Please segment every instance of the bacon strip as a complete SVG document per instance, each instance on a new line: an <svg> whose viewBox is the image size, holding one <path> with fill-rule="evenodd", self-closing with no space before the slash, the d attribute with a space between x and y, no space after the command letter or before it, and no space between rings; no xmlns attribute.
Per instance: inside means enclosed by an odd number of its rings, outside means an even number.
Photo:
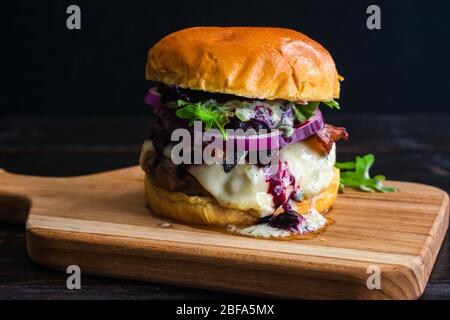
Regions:
<svg viewBox="0 0 450 320"><path fill-rule="evenodd" d="M331 149L334 142L341 140L341 139L346 140L348 139L348 133L347 133L345 128L341 127L335 127L331 125L327 124L325 124L325 126L318 132L314 136L316 140L323 148L326 153L329 153Z"/></svg>

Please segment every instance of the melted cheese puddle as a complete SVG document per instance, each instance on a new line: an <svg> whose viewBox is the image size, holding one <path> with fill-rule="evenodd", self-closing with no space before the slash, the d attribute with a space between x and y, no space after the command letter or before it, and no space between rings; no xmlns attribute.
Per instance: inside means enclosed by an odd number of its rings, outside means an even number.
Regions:
<svg viewBox="0 0 450 320"><path fill-rule="evenodd" d="M247 227L237 227L233 225L228 225L228 231L235 232L247 236L265 238L280 238L294 236L294 235L317 231L325 226L327 222L326 218L315 210L312 210L307 214L302 215L305 220L301 227L300 231L292 231L273 227L266 223L260 224L255 225Z"/></svg>

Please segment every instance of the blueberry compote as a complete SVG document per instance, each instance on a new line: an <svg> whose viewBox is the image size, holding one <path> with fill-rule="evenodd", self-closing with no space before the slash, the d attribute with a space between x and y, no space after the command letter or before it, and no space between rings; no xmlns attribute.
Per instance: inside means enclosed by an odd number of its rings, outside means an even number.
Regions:
<svg viewBox="0 0 450 320"><path fill-rule="evenodd" d="M282 213L277 215L271 215L260 219L259 224L266 223L272 227L289 231L294 232L302 232L302 225L305 219L299 214L293 210L286 210Z"/></svg>
<svg viewBox="0 0 450 320"><path fill-rule="evenodd" d="M272 214L259 220L258 224L266 223L272 227L295 232L301 232L304 219L301 215L294 210L290 202L292 196L296 193L295 178L290 172L287 161L283 163L279 162L278 169L276 173L267 176L266 180L269 184L268 193L272 196L275 208L282 207L284 211L281 213L276 215Z"/></svg>
<svg viewBox="0 0 450 320"><path fill-rule="evenodd" d="M267 176L266 180L269 184L268 193L272 196L275 208L277 208L287 203L291 193L295 186L295 177L290 173L287 162L283 163L279 161L278 166L278 170L273 174Z"/></svg>

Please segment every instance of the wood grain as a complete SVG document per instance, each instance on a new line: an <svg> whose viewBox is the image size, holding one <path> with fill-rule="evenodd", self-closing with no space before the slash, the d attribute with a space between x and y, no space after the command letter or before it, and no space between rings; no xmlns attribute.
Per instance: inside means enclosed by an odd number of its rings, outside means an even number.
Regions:
<svg viewBox="0 0 450 320"><path fill-rule="evenodd" d="M71 264L77 264L87 273L216 289L227 291L293 298L413 299L420 296L425 287L448 225L448 195L440 189L415 183L388 182L400 188L401 192L389 194L370 194L350 191L341 196L328 216L335 221L326 231L309 240L284 241L249 239L203 228L170 222L170 228L160 226L168 220L152 215L145 206L142 183L143 175L139 168L133 167L115 171L73 178L48 178L24 176L0 172L0 198L9 199L0 203L15 203L10 199L31 199L31 209L27 224L27 244L30 257L38 263L54 269L64 269ZM367 267L376 264L382 270L382 290L370 290L366 288ZM0 210L4 218L8 218L15 209L10 205L8 210Z"/></svg>

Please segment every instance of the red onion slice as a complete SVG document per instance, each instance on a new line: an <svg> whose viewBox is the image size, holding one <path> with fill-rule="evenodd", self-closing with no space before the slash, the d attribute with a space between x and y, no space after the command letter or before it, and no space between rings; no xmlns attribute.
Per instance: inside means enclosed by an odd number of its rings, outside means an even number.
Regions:
<svg viewBox="0 0 450 320"><path fill-rule="evenodd" d="M322 113L317 107L314 115L300 126L294 129L292 136L286 139L282 134L280 137L280 143L279 147L282 148L284 145L294 143L308 138L313 135L324 127L324 123Z"/></svg>
<svg viewBox="0 0 450 320"><path fill-rule="evenodd" d="M182 128L187 127L188 121L177 117L174 112L172 112L162 105L161 100L161 96L156 90L156 86L148 91L144 98L144 102L152 107L152 111L160 118L164 126L167 130L172 131L178 128Z"/></svg>
<svg viewBox="0 0 450 320"><path fill-rule="evenodd" d="M308 138L323 128L324 124L322 114L318 108L317 108L314 115L300 126L294 129L293 135L286 139L280 130L265 134L255 135L229 135L227 141L224 141L224 144L234 142L235 149L238 145L241 151L276 150L274 149L279 149L288 144L291 144ZM214 139L221 139L220 133L216 130L209 130L203 133L207 137L210 142L214 136Z"/></svg>
<svg viewBox="0 0 450 320"><path fill-rule="evenodd" d="M152 87L147 93L144 98L144 102L149 105L155 108L157 108L161 107L161 95L156 91L156 87Z"/></svg>

